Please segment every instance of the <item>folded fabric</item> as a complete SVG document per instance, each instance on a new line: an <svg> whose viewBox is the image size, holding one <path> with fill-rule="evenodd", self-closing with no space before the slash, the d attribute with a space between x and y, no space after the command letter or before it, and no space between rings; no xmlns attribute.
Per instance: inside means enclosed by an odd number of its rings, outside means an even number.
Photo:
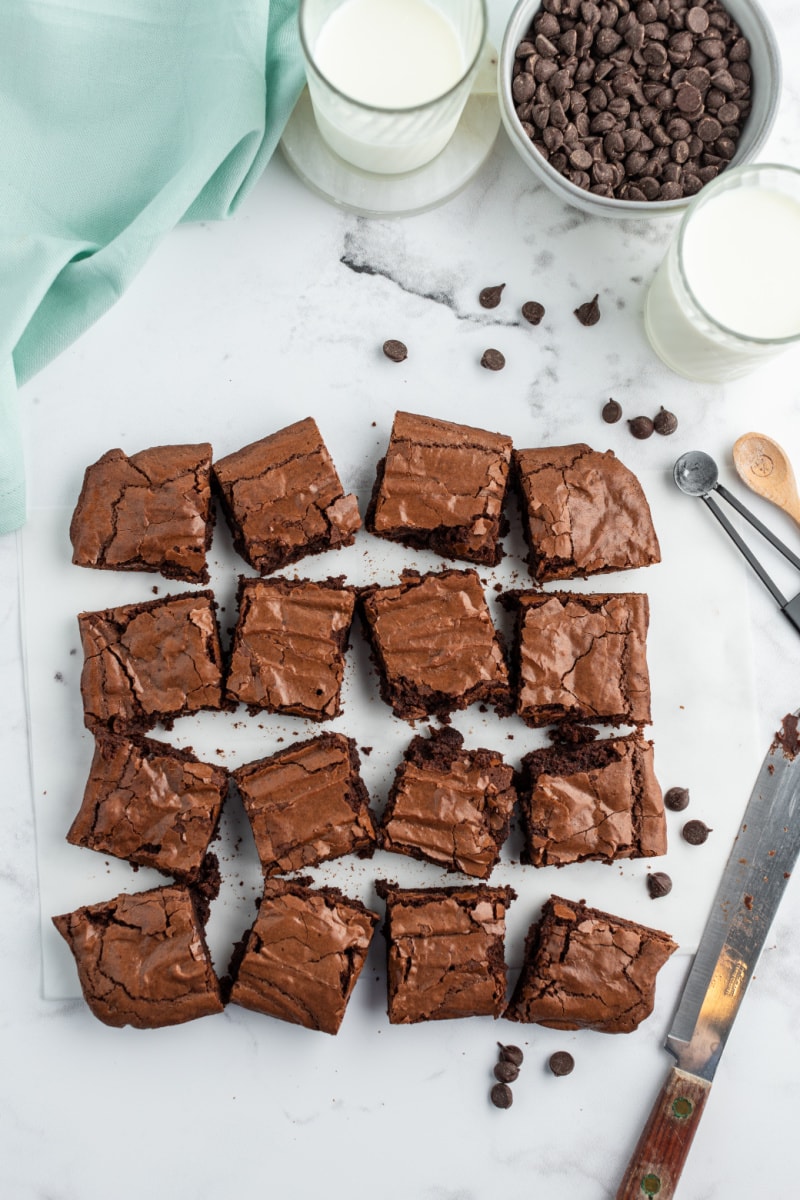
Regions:
<svg viewBox="0 0 800 1200"><path fill-rule="evenodd" d="M295 0L5 0L0 7L0 468L0 534L18 528L25 519L25 490L17 388L60 352L115 302L161 239L181 220L225 218L234 212L270 158L303 83Z"/></svg>

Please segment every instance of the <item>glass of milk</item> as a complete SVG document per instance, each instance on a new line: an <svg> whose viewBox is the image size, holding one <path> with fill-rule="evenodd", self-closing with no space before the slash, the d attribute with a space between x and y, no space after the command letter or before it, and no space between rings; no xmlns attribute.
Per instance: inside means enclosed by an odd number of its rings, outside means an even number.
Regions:
<svg viewBox="0 0 800 1200"><path fill-rule="evenodd" d="M410 172L431 161L450 141L465 105L485 41L487 24L485 0L300 0L299 21L309 92L319 133L330 148L346 162L367 172L386 175Z"/></svg>
<svg viewBox="0 0 800 1200"><path fill-rule="evenodd" d="M747 375L761 363L800 341L800 170L770 163L729 168L697 194L683 217L682 223L651 285L645 301L645 328L651 345L667 366L687 378L708 382L723 382Z"/></svg>

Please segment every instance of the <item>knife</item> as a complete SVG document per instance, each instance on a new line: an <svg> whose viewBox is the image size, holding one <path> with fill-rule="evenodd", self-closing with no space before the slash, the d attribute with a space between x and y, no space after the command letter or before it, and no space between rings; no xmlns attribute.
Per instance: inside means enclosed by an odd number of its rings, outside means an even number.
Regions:
<svg viewBox="0 0 800 1200"><path fill-rule="evenodd" d="M674 1195L723 1050L800 849L800 736L797 729L800 710L783 718L782 726L763 761L664 1045L677 1060L659 1094L616 1194L616 1200L670 1200Z"/></svg>

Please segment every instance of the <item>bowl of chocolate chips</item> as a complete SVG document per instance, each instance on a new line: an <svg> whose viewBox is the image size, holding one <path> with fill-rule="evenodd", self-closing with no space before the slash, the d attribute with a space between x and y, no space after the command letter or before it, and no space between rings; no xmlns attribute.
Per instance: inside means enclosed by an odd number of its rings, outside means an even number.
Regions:
<svg viewBox="0 0 800 1200"><path fill-rule="evenodd" d="M679 214L699 190L729 166L754 161L773 125L780 90L781 64L775 35L759 4L745 0L519 0L508 22L498 62L498 88L503 122L512 143L536 176L567 202L593 214L624 218Z"/></svg>

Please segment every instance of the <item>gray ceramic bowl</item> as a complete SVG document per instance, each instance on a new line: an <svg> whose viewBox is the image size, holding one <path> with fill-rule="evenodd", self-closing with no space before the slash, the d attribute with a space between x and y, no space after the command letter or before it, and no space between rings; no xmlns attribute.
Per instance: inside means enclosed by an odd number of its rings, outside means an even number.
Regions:
<svg viewBox="0 0 800 1200"><path fill-rule="evenodd" d="M532 145L516 114L511 90L512 74L516 48L528 32L541 5L541 0L519 0L510 17L503 40L498 63L498 92L502 119L511 142L535 175L564 201L589 213L619 218L633 218L680 215L690 202L690 196L674 200L638 201L617 199L593 194L578 187L554 169ZM751 0L724 0L726 9L739 25L751 48L752 92L752 108L747 118L731 165L740 165L754 161L767 138L775 118L781 86L781 67L778 46L773 30L759 5Z"/></svg>

